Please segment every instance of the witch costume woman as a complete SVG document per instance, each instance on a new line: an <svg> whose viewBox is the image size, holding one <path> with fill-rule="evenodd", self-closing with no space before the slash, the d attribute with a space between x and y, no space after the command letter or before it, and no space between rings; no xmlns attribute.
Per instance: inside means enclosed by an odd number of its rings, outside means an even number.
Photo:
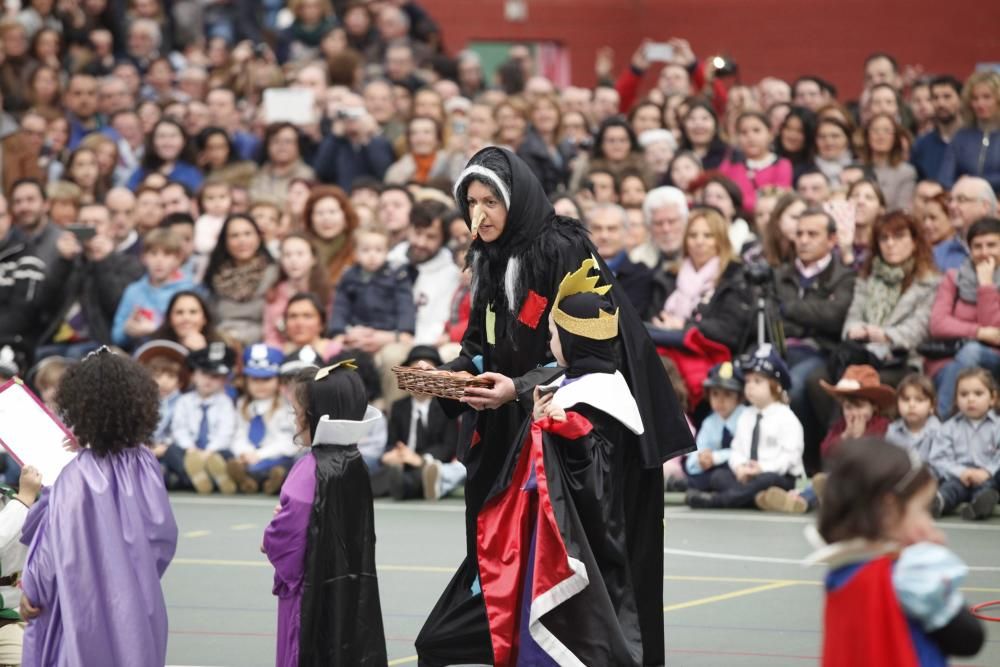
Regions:
<svg viewBox="0 0 1000 667"><path fill-rule="evenodd" d="M262 548L275 569L273 593L279 597L277 659L278 667L345 665L380 667L387 663L384 633L375 565L374 515L369 474L356 445L382 417L378 410L367 404L364 384L348 361L322 369L307 369L300 372L296 411L308 427L303 437L312 447L292 468L281 490L279 507L266 530Z"/></svg>
<svg viewBox="0 0 1000 667"><path fill-rule="evenodd" d="M609 288L604 297L608 308L617 309L619 335L613 342L615 366L635 401L643 428L640 434L624 428L621 441L622 461L618 469L624 524L616 534L622 551L618 556L632 581L643 582L634 593L635 616L624 624L628 629L627 655L641 664L654 665L664 663L662 612L663 542L662 461L693 449L690 432L651 340L634 309L595 249L580 221L556 215L538 182L526 164L506 149L491 147L476 153L455 184L455 197L468 225L473 228L468 192L475 181L488 188L507 213L500 237L491 242L475 239L468 255L473 274L471 315L459 358L442 368L478 374L491 371L512 379L516 398L493 409L478 410L462 458L467 469L466 498L467 556L428 618L416 641L420 665L480 664L511 665L511 655L496 655L490 620L497 610L482 593L488 583L480 578L480 568L496 565L496 551L480 558L480 534L495 528L499 513L481 517L481 511L510 466L512 451L523 445L522 428L532 412L534 386L551 382L562 374L549 353L548 319L561 280L592 258L598 283ZM442 406L452 418L469 409L469 405L443 399ZM588 614L615 614L606 606Z"/></svg>

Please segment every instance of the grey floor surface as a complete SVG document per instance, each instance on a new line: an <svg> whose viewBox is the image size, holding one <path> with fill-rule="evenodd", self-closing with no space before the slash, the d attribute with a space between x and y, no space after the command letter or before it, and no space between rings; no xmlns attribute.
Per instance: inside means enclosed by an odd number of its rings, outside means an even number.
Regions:
<svg viewBox="0 0 1000 667"><path fill-rule="evenodd" d="M811 551L802 533L809 518L742 512L693 512L682 506L667 506L664 595L667 665L687 667L729 665L772 667L818 663L822 609L821 568L804 568L797 562ZM171 497L181 534L177 554L163 581L170 618L168 664L190 666L263 666L274 664L276 603L271 593L272 572L258 548L275 503L271 499L204 497L181 494ZM464 542L461 500L438 502L376 503L377 559L390 665L417 665L412 641L461 557ZM1000 517L975 525L954 519L941 522L952 548L973 568L963 588L970 604L1000 598ZM1000 624L990 622L988 644L978 657L953 665L1000 666Z"/></svg>

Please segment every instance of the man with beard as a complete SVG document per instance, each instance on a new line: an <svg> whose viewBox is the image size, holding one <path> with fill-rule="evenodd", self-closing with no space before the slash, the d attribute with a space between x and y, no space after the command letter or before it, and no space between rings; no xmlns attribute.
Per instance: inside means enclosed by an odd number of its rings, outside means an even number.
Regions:
<svg viewBox="0 0 1000 667"><path fill-rule="evenodd" d="M583 261L593 257L597 267L596 280L609 287L607 306L620 312L619 342L614 346L615 362L633 394L645 430L641 435L632 434L622 451L631 458L623 473L625 530L623 558L631 580L644 583L635 593L639 636L635 638L637 664L663 664L662 561L663 511L661 462L692 449L690 433L651 340L634 309L577 220L557 216L530 168L510 151L490 146L476 154L456 182L455 197L474 238L467 260L473 272L471 313L460 356L442 369L468 372L492 383L492 388L467 389L461 401L443 400L441 405L451 417L472 409L468 440L459 443L467 470L466 501L467 556L430 615L416 641L420 665L503 664L488 619L517 607L516 599L497 604L484 599L477 550L480 539L501 529L504 522L480 516L480 511L495 488L524 423L532 413L534 386L550 382L562 373L549 351L548 318L563 277L579 269ZM518 558L528 555L510 544ZM487 555L492 567L500 562Z"/></svg>
<svg viewBox="0 0 1000 667"><path fill-rule="evenodd" d="M444 219L449 209L439 202L425 201L413 205L409 213L409 225L405 228L406 240L397 244L388 255L389 265L395 269L406 268L413 283L413 295L416 311L416 326L412 345L437 345L451 314L452 299L459 286L461 272L454 262L451 251L447 248L448 232ZM388 405L406 394L397 387L392 368L402 362L410 350L410 344L398 342L383 346L378 359L382 372L383 397ZM406 192L401 189L392 189L393 193Z"/></svg>
<svg viewBox="0 0 1000 667"><path fill-rule="evenodd" d="M944 75L933 78L930 84L931 98L934 111L933 121L935 126L933 130L925 134L916 141L911 152L911 162L917 170L920 178L936 178L948 144L953 136L963 126L959 112L961 108L961 83L954 76Z"/></svg>

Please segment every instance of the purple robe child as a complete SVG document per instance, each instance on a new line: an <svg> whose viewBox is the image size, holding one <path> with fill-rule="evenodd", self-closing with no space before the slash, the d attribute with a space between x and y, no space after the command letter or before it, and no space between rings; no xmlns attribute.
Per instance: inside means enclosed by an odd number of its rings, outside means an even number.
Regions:
<svg viewBox="0 0 1000 667"><path fill-rule="evenodd" d="M46 488L29 513L21 535L29 550L22 578L22 591L41 614L29 621L24 635L22 665L38 665L124 667L165 664L167 643L167 614L160 580L176 551L177 529L156 458L146 447L134 447L102 456L85 449L65 467L52 488Z"/></svg>
<svg viewBox="0 0 1000 667"><path fill-rule="evenodd" d="M262 548L275 569L273 592L278 598L277 667L297 667L319 665L385 666L387 659L374 560L375 540L370 478L356 444L382 417L378 410L365 404L364 386L356 373L343 369L335 374L324 368L313 380L310 370L298 381L306 385L308 405L296 407L310 424L311 450L294 465L283 485L278 509L265 532ZM362 420L332 419L328 415L357 414L364 411Z"/></svg>

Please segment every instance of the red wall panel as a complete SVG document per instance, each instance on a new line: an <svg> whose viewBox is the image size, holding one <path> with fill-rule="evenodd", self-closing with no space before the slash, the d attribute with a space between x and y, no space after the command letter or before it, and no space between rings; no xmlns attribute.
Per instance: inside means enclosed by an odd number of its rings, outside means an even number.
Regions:
<svg viewBox="0 0 1000 667"><path fill-rule="evenodd" d="M626 65L638 41L645 36L658 41L674 36L688 38L698 56L725 51L739 62L743 82L755 82L767 74L790 80L802 74L817 73L839 87L842 100L858 95L864 58L875 49L893 53L902 64L921 64L928 73L948 72L964 78L979 61L1000 61L1000 0L746 0L527 0L528 18L523 22L507 22L504 17L505 0L418 0L441 23L448 52L455 53L471 40L548 40L560 42L570 49L574 82L584 85L594 84L593 62L596 49L607 44L616 50L616 69Z"/></svg>

